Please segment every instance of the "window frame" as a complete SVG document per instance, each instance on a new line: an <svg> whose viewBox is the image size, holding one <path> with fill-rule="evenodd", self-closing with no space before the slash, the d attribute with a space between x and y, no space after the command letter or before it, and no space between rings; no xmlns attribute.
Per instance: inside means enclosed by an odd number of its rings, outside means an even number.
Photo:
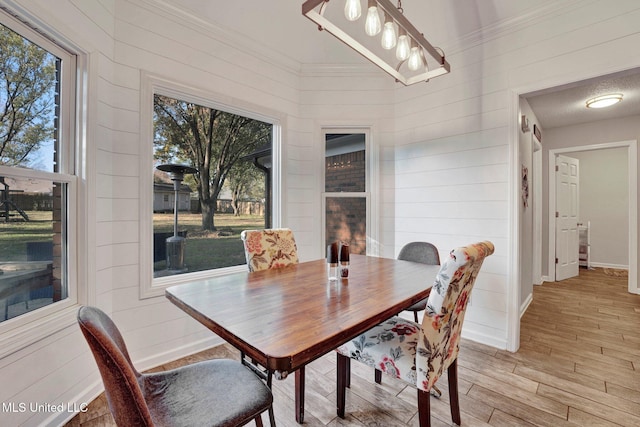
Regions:
<svg viewBox="0 0 640 427"><path fill-rule="evenodd" d="M0 166L0 175L19 178L31 178L66 184L67 191L63 195L66 213L64 228L66 253L63 266L67 290L67 298L26 313L0 323L0 359L47 337L75 323L78 304L87 300L87 285L80 286L86 276L86 244L79 239L81 229L86 232L86 186L82 185L86 171L83 161L86 156L86 119L85 115L88 55L48 26L21 10L14 12L3 7L0 11L0 23L57 57L61 59L58 125L58 171L47 171L7 166ZM18 18L29 15L29 20Z"/></svg>
<svg viewBox="0 0 640 427"><path fill-rule="evenodd" d="M191 86L153 73L141 72L141 132L140 157L140 278L139 295L141 299L163 296L166 288L173 285L246 271L246 264L162 277L153 277L153 168L152 164L154 131L153 126L153 100L155 94L162 95L262 121L272 125L272 227L279 227L282 221L282 207L284 203L282 190L282 130L285 117L281 114L268 109L201 88Z"/></svg>
<svg viewBox="0 0 640 427"><path fill-rule="evenodd" d="M377 208L378 204L378 162L377 150L372 135L374 133L371 125L360 126L354 125L335 126L327 125L320 128L321 145L319 157L322 161L320 182L321 188L321 253L325 254L326 230L326 198L365 198L367 211L366 218L367 241L366 246L366 254L372 256L379 256L378 221L379 216ZM366 161L365 178L365 192L326 192L326 177L326 134L365 134L365 157Z"/></svg>

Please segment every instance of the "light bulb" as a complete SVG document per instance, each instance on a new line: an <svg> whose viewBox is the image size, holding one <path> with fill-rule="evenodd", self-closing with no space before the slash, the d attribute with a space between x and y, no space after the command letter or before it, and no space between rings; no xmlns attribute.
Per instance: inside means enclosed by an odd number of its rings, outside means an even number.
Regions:
<svg viewBox="0 0 640 427"><path fill-rule="evenodd" d="M408 59L410 54L410 47L409 38L402 29L399 38L398 36L398 41L396 51L396 58L401 61Z"/></svg>
<svg viewBox="0 0 640 427"><path fill-rule="evenodd" d="M383 48L388 50L393 48L396 44L396 34L394 25L393 21L386 17L385 20L384 28L382 32L382 37L381 44Z"/></svg>
<svg viewBox="0 0 640 427"><path fill-rule="evenodd" d="M419 69L423 64L422 59L419 48L416 46L411 47L411 52L408 61L408 67L411 71L415 71Z"/></svg>
<svg viewBox="0 0 640 427"><path fill-rule="evenodd" d="M350 21L354 21L360 18L361 14L361 7L360 0L346 0L344 12L346 19Z"/></svg>
<svg viewBox="0 0 640 427"><path fill-rule="evenodd" d="M370 1L367 15L365 23L365 30L366 34L370 36L374 36L378 34L381 30L382 25L380 19L377 6L375 5L375 1Z"/></svg>

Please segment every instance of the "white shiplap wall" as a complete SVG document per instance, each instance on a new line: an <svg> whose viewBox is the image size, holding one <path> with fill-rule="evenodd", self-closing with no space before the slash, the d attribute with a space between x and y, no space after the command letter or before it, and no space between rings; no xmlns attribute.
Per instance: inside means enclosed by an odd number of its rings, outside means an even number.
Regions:
<svg viewBox="0 0 640 427"><path fill-rule="evenodd" d="M425 87L398 89L396 96L396 148L392 167L384 168L397 182L388 190L394 192L394 204L382 212L395 212L395 217L383 221L395 224L396 253L403 244L411 240L427 240L436 243L443 255L453 247L482 239L492 240L496 246L496 253L486 261L473 293L462 335L501 347L514 348L516 332L513 323L518 317L520 286L517 248L513 226L519 224L521 213L513 208L519 201L520 167L517 155L517 94L637 66L640 62L638 52L633 47L640 39L637 23L640 13L640 5L634 1L608 2L556 2L553 14L547 8L543 14L526 16L528 21L472 35L446 51L453 70L450 75L434 79Z"/></svg>
<svg viewBox="0 0 640 427"><path fill-rule="evenodd" d="M359 76L348 70L301 68L287 59L252 51L250 44L228 42L237 37L170 9L170 2L161 7L149 0L59 0L54 9L47 0L26 0L19 4L89 54L89 76L87 174L87 301L110 312L122 330L135 361L142 370L212 342L211 334L162 298L139 299L139 254L150 249L149 242L140 242L141 193L145 190L139 173L141 138L140 127L142 72L153 73L219 96L219 101L254 106L283 118L284 196L283 225L294 228L303 260L321 256L320 217L321 126L371 126L381 172L376 190L380 254L392 257L409 240L430 240L440 248L442 257L453 247L482 239L493 240L497 252L487 260L473 294L464 335L501 347L507 346L512 293L518 287L512 236L515 173L512 148L516 115L511 105L513 94L640 65L638 25L640 14L636 1L562 1L555 10L508 28L477 34L446 50L453 73L410 88L398 88L384 75L365 66ZM78 402L94 397L100 387L95 365L75 325L0 360L0 383L11 385L0 389L0 402ZM58 424L67 415L14 413L1 415L8 425Z"/></svg>
<svg viewBox="0 0 640 427"><path fill-rule="evenodd" d="M112 277L111 249L106 250L105 233L99 229L112 212L111 207L101 201L109 192L109 174L106 170L111 164L114 142L113 133L113 108L109 106L109 93L115 81L112 67L115 5L113 0L91 2L79 1L59 1L53 8L49 1L3 1L8 8L50 34L63 45L78 53L82 66L88 71L84 76L87 91L91 94L86 101L84 115L87 127L80 130L86 133L86 145L82 147L81 155L86 157L85 170L78 172L82 178L80 185L85 196L81 197L82 210L79 215L82 226L79 233L83 243L77 248L82 252L79 282L82 300L97 304L109 311L111 307ZM95 366L73 317L68 315L69 326L27 347L0 359L0 382L5 385L0 392L0 401L26 405L26 412L3 412L0 416L2 425L57 425L55 421L70 415L53 412L31 412L29 404L56 404L77 403L95 397L102 387ZM96 166L96 156L104 157L99 171Z"/></svg>

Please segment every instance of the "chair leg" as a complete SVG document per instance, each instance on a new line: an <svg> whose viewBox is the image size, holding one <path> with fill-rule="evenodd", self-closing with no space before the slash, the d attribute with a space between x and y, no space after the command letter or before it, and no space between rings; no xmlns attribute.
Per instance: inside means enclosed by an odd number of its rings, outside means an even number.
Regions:
<svg viewBox="0 0 640 427"><path fill-rule="evenodd" d="M348 357L338 353L337 356L337 415L341 418L345 418L346 392L346 386L348 381L349 367L350 361Z"/></svg>
<svg viewBox="0 0 640 427"><path fill-rule="evenodd" d="M263 427L263 425L261 415L259 415L254 419L256 427Z"/></svg>
<svg viewBox="0 0 640 427"><path fill-rule="evenodd" d="M453 422L457 425L461 425L460 408L459 403L457 373L457 359L452 362L447 371L448 375L448 382L451 414Z"/></svg>
<svg viewBox="0 0 640 427"><path fill-rule="evenodd" d="M380 369L375 369L374 379L377 384L381 384L382 378L382 371L378 370Z"/></svg>
<svg viewBox="0 0 640 427"><path fill-rule="evenodd" d="M424 391L420 389L417 389L418 397L418 407L419 427L431 427L430 418L430 393Z"/></svg>
<svg viewBox="0 0 640 427"><path fill-rule="evenodd" d="M416 323L419 323L418 317L418 313L417 311L413 311L414 315L414 319Z"/></svg>
<svg viewBox="0 0 640 427"><path fill-rule="evenodd" d="M273 404L269 407L268 411L270 424L270 427L276 427L275 416L273 406Z"/></svg>

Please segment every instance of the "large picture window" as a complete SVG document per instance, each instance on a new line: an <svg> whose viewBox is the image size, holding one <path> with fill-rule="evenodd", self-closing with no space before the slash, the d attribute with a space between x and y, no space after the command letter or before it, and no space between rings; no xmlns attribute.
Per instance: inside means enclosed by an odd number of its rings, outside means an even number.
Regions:
<svg viewBox="0 0 640 427"><path fill-rule="evenodd" d="M70 249L73 236L73 213L76 202L76 184L73 135L76 57L25 25L0 12L0 322L7 323L27 314L62 302L73 303L69 297L75 295L75 282L70 275Z"/></svg>
<svg viewBox="0 0 640 427"><path fill-rule="evenodd" d="M244 230L271 227L273 219L272 206L272 143L274 139L274 124L217 107L202 100L193 100L187 95L177 97L154 92L153 99L153 274L156 278L180 274L220 269L246 264L240 233Z"/></svg>

